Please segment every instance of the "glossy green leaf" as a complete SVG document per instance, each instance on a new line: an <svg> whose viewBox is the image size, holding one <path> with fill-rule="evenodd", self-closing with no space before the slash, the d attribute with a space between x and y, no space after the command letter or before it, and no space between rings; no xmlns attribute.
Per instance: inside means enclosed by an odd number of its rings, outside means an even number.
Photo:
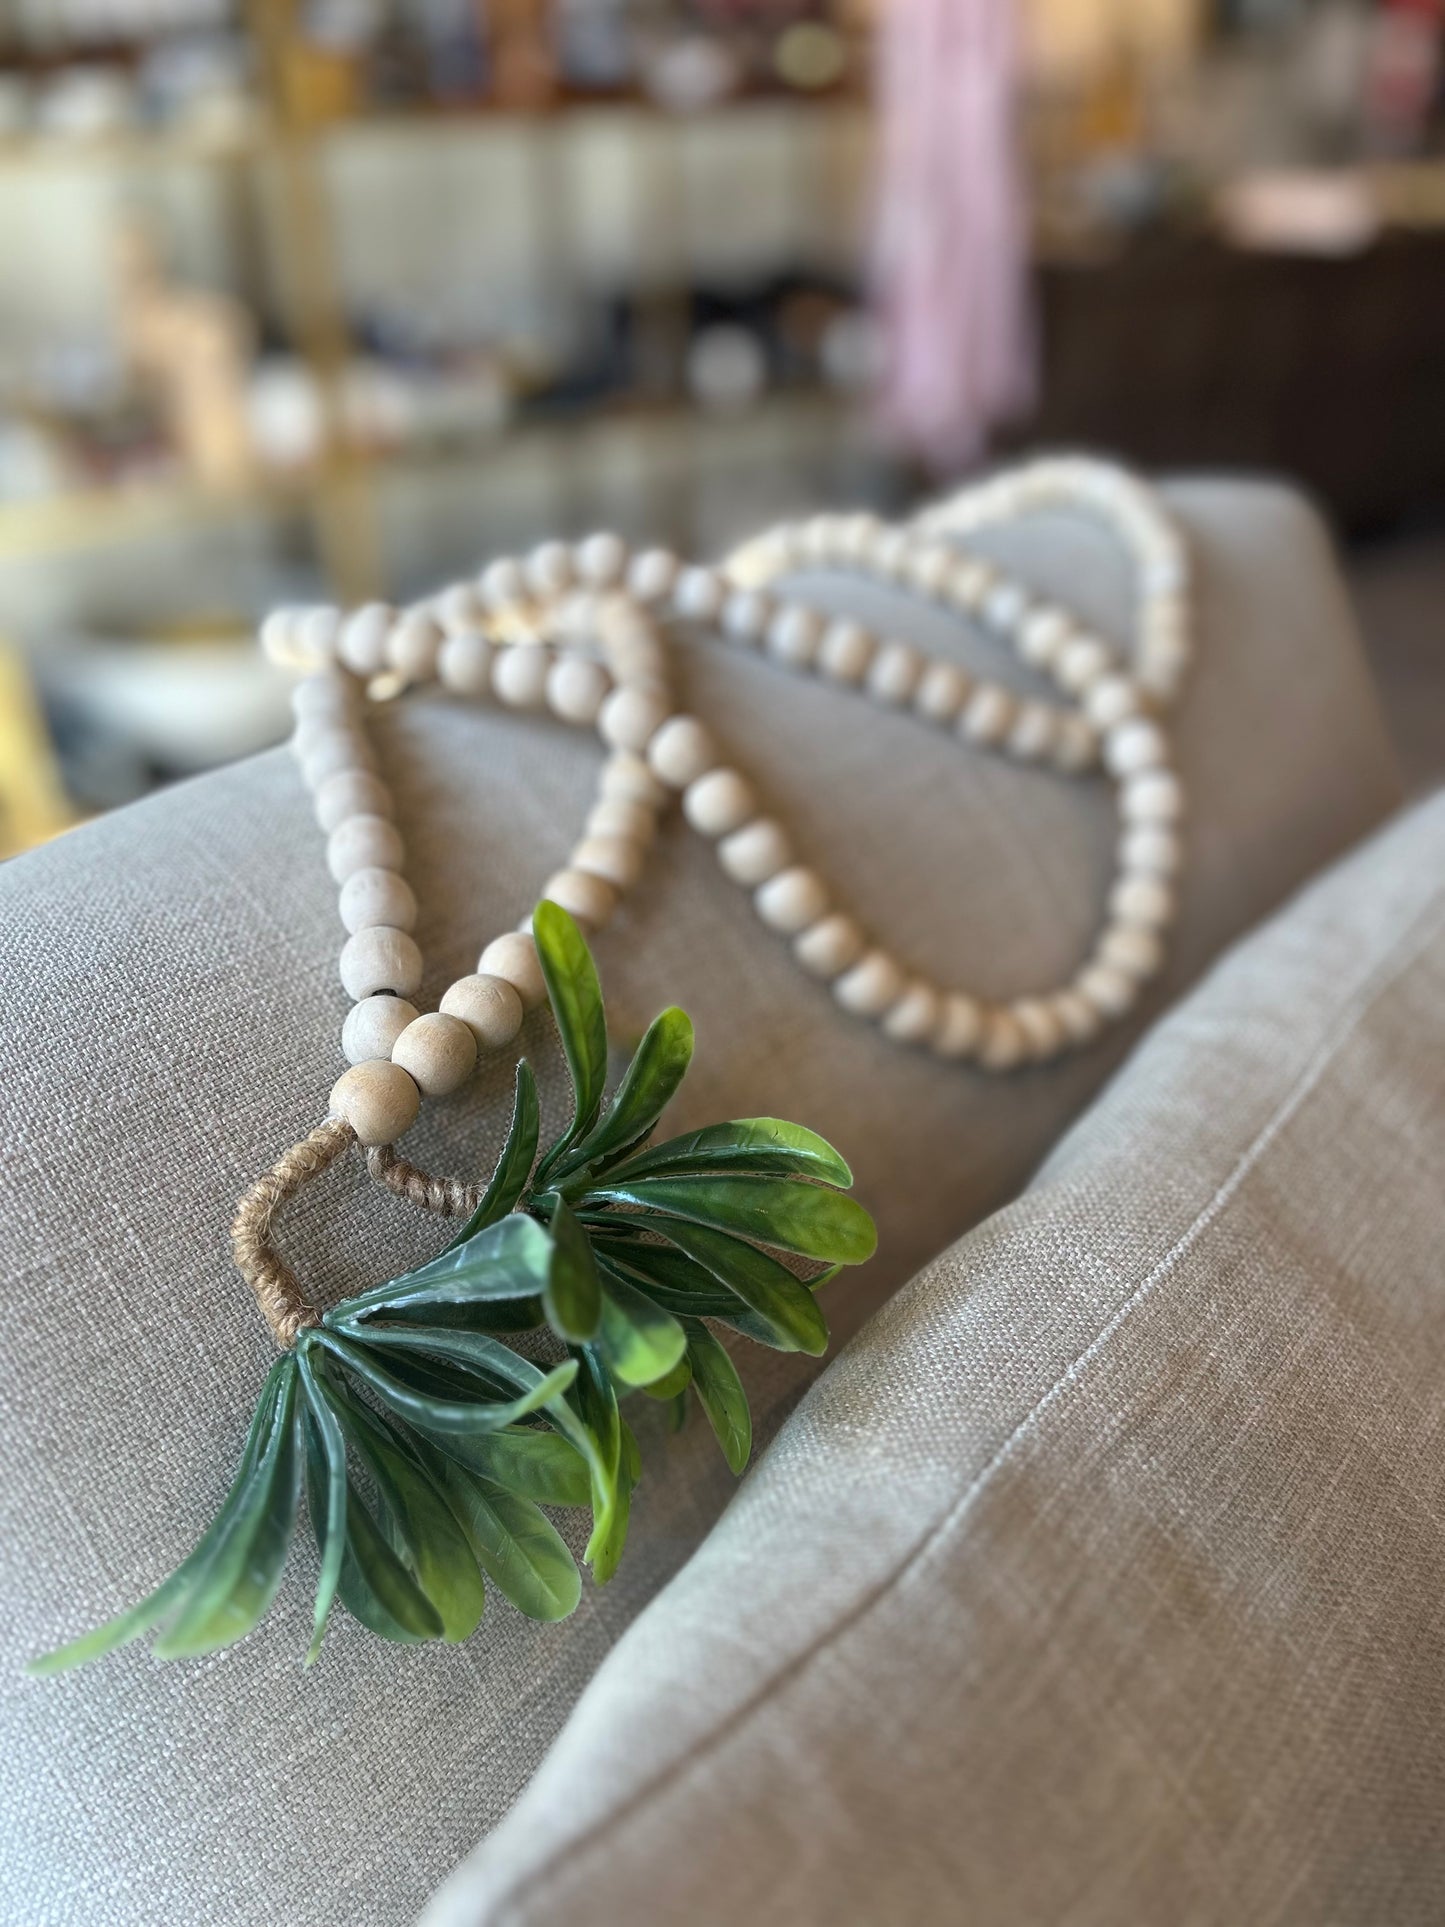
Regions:
<svg viewBox="0 0 1445 1927"><path fill-rule="evenodd" d="M237 1509L193 1581L184 1603L154 1645L155 1655L162 1659L197 1657L230 1645L250 1631L269 1608L281 1580L299 1501L301 1469L296 1420L297 1372L293 1353L284 1359L271 1425Z"/></svg>
<svg viewBox="0 0 1445 1927"><path fill-rule="evenodd" d="M647 1387L671 1373L683 1358L686 1347L685 1335L679 1321L614 1271L603 1283L602 1315L598 1341L603 1357L615 1377L628 1387Z"/></svg>
<svg viewBox="0 0 1445 1927"><path fill-rule="evenodd" d="M847 1164L825 1138L785 1120L764 1117L720 1123L643 1149L615 1168L613 1174L624 1173L628 1179L677 1173L727 1172L742 1175L773 1175L812 1178L845 1189L852 1187L853 1175Z"/></svg>
<svg viewBox="0 0 1445 1927"><path fill-rule="evenodd" d="M740 1308L736 1294L718 1283L714 1275L671 1245L642 1238L639 1233L621 1228L628 1222L614 1214L598 1213L586 1220L598 1265L608 1275L615 1273L677 1317L726 1317Z"/></svg>
<svg viewBox="0 0 1445 1927"><path fill-rule="evenodd" d="M353 1481L348 1488L347 1515L347 1549L339 1584L339 1597L350 1613L373 1632L395 1643L415 1643L443 1637L441 1616L381 1532Z"/></svg>
<svg viewBox="0 0 1445 1927"><path fill-rule="evenodd" d="M434 1336L425 1332L405 1333L380 1329L367 1334L366 1344L334 1332L322 1332L319 1341L400 1416L424 1432L461 1433L498 1431L540 1408L567 1388L576 1373L570 1362L538 1376L536 1384L509 1402L480 1399L473 1403L435 1399L418 1392L377 1362L372 1351L400 1345L412 1338L428 1345ZM447 1334L452 1343L467 1339L483 1342L477 1334Z"/></svg>
<svg viewBox="0 0 1445 1927"><path fill-rule="evenodd" d="M542 1300L551 1328L568 1343L584 1344L596 1335L602 1313L601 1292L589 1240L567 1205L558 1198L554 1203L550 1223L552 1238L551 1262Z"/></svg>
<svg viewBox="0 0 1445 1927"><path fill-rule="evenodd" d="M513 1212L484 1228L464 1244L456 1244L416 1270L336 1305L322 1319L327 1328L353 1326L369 1318L426 1312L492 1300L524 1299L542 1293L551 1262L551 1241L544 1227L531 1217Z"/></svg>
<svg viewBox="0 0 1445 1927"><path fill-rule="evenodd" d="M587 1459L569 1439L553 1431L520 1428L487 1435L464 1436L455 1434L434 1438L434 1447L463 1466L504 1487L539 1504L572 1508L588 1506L591 1488Z"/></svg>
<svg viewBox="0 0 1445 1927"><path fill-rule="evenodd" d="M635 1487L640 1482L642 1475L642 1462L640 1448L634 1432L624 1417L619 1419L621 1437L620 1466L630 1486Z"/></svg>
<svg viewBox="0 0 1445 1927"><path fill-rule="evenodd" d="M570 1146L593 1126L603 1098L607 1073L607 1040L603 1000L595 966L577 924L560 906L546 900L538 904L532 919L534 940L576 1098L572 1121L539 1167L535 1186L540 1189L546 1175Z"/></svg>
<svg viewBox="0 0 1445 1927"><path fill-rule="evenodd" d="M141 1601L91 1632L29 1663L25 1671L33 1677L48 1677L107 1654L150 1630L180 1606L237 1513L264 1442L271 1434L281 1383L288 1369L288 1359L280 1359L272 1366L258 1400L233 1482L214 1520L181 1565Z"/></svg>
<svg viewBox="0 0 1445 1927"><path fill-rule="evenodd" d="M641 1388L648 1397L660 1401L673 1401L689 1385L692 1375L692 1367L688 1358L684 1355L669 1373Z"/></svg>
<svg viewBox="0 0 1445 1927"><path fill-rule="evenodd" d="M668 1431L673 1434L681 1432L686 1423L689 1412L689 1401L688 1392L685 1388L668 1401L666 1417Z"/></svg>
<svg viewBox="0 0 1445 1927"><path fill-rule="evenodd" d="M488 1578L509 1601L530 1618L546 1622L562 1620L574 1610L580 1598L581 1581L576 1562L562 1538L535 1503L483 1477L479 1477L434 1451L428 1454L429 1464L477 1561Z"/></svg>
<svg viewBox="0 0 1445 1927"><path fill-rule="evenodd" d="M594 1446L590 1458L594 1528L584 1555L599 1586L609 1580L620 1559L626 1535L628 1512L628 1482L622 1475L622 1425L612 1380L596 1346L584 1346L578 1353L579 1372L569 1398Z"/></svg>
<svg viewBox="0 0 1445 1927"><path fill-rule="evenodd" d="M322 1561L314 1609L314 1634L304 1663L309 1667L319 1655L345 1556L348 1479L345 1442L340 1425L326 1397L311 1356L312 1346L303 1339L296 1346L297 1367L305 1403L304 1426L308 1504Z"/></svg>
<svg viewBox="0 0 1445 1927"><path fill-rule="evenodd" d="M463 1246L484 1229L513 1211L523 1195L537 1153L540 1121L535 1078L525 1058L517 1064L512 1119L503 1149L491 1180L477 1208L448 1249Z"/></svg>
<svg viewBox="0 0 1445 1927"><path fill-rule="evenodd" d="M687 1357L692 1369L692 1383L733 1474L741 1474L750 1456L752 1437L751 1415L746 1393L738 1373L726 1349L704 1325L693 1323L687 1327Z"/></svg>
<svg viewBox="0 0 1445 1927"><path fill-rule="evenodd" d="M870 1216L857 1201L839 1191L776 1177L722 1174L696 1177L672 1176L623 1181L614 1175L588 1193L589 1201L601 1199L640 1207L707 1226L763 1244L811 1258L857 1264L874 1254L877 1233Z"/></svg>
<svg viewBox="0 0 1445 1927"><path fill-rule="evenodd" d="M657 1228L686 1254L732 1290L767 1326L773 1348L819 1355L827 1348L828 1327L814 1296L779 1261L757 1247L709 1226L671 1219Z"/></svg>
<svg viewBox="0 0 1445 1927"><path fill-rule="evenodd" d="M555 1167L558 1180L583 1166L614 1156L650 1132L686 1075L693 1054L694 1032L690 1018L680 1009L672 1006L655 1018L642 1039L606 1112L595 1127Z"/></svg>
<svg viewBox="0 0 1445 1927"><path fill-rule="evenodd" d="M442 1637L453 1644L465 1640L475 1630L485 1605L484 1582L476 1559L441 1483L431 1474L419 1451L414 1454L391 1428L353 1397L342 1392L336 1400L342 1425L352 1446L371 1472L391 1528L388 1537L441 1619Z"/></svg>

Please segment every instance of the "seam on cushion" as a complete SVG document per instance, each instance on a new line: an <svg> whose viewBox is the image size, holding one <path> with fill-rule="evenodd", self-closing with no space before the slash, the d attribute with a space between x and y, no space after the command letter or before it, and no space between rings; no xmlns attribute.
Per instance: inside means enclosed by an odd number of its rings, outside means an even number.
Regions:
<svg viewBox="0 0 1445 1927"><path fill-rule="evenodd" d="M500 1897L489 1918L504 1927L522 1897L535 1899L634 1815L664 1786L671 1786L741 1730L775 1694L794 1682L820 1653L865 1620L880 1603L911 1577L936 1542L948 1535L1052 1407L1072 1389L1092 1361L1232 1201L1260 1159L1308 1100L1381 994L1411 968L1445 921L1445 906L1431 898L1397 941L1362 977L1347 1002L1355 1006L1340 1027L1316 1049L1288 1093L1187 1228L1149 1270L1085 1348L1033 1404L958 1497L872 1590L777 1669L771 1677L678 1757L656 1771L615 1809L589 1822L572 1840L556 1842L557 1858L541 1870L519 1876Z"/></svg>

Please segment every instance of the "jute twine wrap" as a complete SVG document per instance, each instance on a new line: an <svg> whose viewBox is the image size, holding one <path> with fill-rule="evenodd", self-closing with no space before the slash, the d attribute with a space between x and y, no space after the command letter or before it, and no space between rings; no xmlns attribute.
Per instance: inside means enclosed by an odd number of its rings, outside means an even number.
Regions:
<svg viewBox="0 0 1445 1927"><path fill-rule="evenodd" d="M303 1293L297 1279L270 1242L275 1213L284 1202L346 1152L355 1139L350 1125L330 1116L290 1150L247 1193L238 1206L231 1233L236 1264L252 1289L279 1347L290 1349L301 1329L321 1324L320 1314Z"/></svg>
<svg viewBox="0 0 1445 1927"><path fill-rule="evenodd" d="M482 1187L453 1178L440 1178L429 1175L396 1153L392 1146L373 1146L367 1150L367 1164L372 1177L420 1208L445 1216L468 1217L476 1208L482 1194Z"/></svg>

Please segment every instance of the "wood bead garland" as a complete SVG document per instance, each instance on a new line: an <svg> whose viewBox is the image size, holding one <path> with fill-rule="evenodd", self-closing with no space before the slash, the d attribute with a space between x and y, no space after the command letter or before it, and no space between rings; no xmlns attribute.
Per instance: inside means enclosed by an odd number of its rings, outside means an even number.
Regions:
<svg viewBox="0 0 1445 1927"><path fill-rule="evenodd" d="M1183 796L1160 715L1180 684L1190 656L1187 558L1181 541L1147 488L1106 463L1039 461L939 504L902 529L865 515L820 516L773 530L738 550L721 569L683 564L661 549L633 555L615 535L541 544L526 557L503 557L413 609L279 610L261 629L266 653L309 670L293 694L297 755L314 800L346 932L340 976L356 1004L343 1029L343 1053L352 1065L333 1091L333 1109L366 1144L385 1144L412 1119L416 1102L460 1088L479 1055L507 1048L546 991L527 927L495 936L430 1016L412 1005L423 971L392 798L364 736L368 684L438 681L449 692L594 728L609 753L572 857L541 886L589 931L603 928L642 873L660 813L680 796L682 814L807 974L828 985L840 1009L877 1024L890 1040L1000 1072L1082 1046L1129 1009L1163 960L1165 934L1174 914ZM750 779L724 759L704 719L677 711L668 686L667 625L699 624L725 646L754 649L791 674L814 674L994 754L1071 773L1099 767L1116 785L1121 836L1104 929L1072 979L1052 992L999 1003L924 982L869 937L762 804ZM1104 520L1133 561L1140 591L1132 647L1120 652L1056 600L1035 595L960 540L1021 514L1064 506ZM1053 698L1028 696L905 641L814 609L787 590L788 576L819 567L866 576L981 624L1054 686Z"/></svg>

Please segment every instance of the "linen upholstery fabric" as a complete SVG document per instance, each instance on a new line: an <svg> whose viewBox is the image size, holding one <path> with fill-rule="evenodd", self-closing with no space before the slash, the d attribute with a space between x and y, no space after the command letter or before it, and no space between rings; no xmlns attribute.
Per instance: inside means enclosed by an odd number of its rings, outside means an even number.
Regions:
<svg viewBox="0 0 1445 1927"><path fill-rule="evenodd" d="M1445 1308L1440 1259L1445 1172L1445 793L1390 829L1239 949L1161 1024L1020 1199L955 1244L887 1305L810 1391L706 1544L605 1662L527 1795L425 1914L425 1927L517 1927L559 1921L1092 1923L1414 1923L1445 1916Z"/></svg>
<svg viewBox="0 0 1445 1927"><path fill-rule="evenodd" d="M228 1254L234 1201L321 1113L339 1065L334 891L293 759L280 751L181 788L68 837L0 872L0 954L8 988L0 1131L7 1167L0 1203L7 1309L0 1342L0 1500L7 1596L0 1622L2 1913L31 1923L400 1921L517 1795L608 1647L705 1534L734 1484L701 1426L667 1442L651 1406L638 1415L648 1467L622 1572L563 1626L537 1628L496 1599L464 1648L390 1649L339 1614L318 1667L302 1675L315 1556L302 1544L272 1615L245 1645L201 1663L157 1668L140 1645L55 1683L23 1683L22 1661L132 1602L168 1572L211 1516L237 1454L272 1347ZM1200 664L1178 725L1194 846L1170 977L1124 1031L1062 1067L999 1080L906 1053L834 1011L677 819L598 955L617 1032L634 1035L669 1000L694 1013L700 1046L677 1124L776 1111L826 1130L850 1158L882 1234L878 1261L829 1289L829 1315L844 1334L945 1243L1011 1194L1157 1008L1237 932L1393 807L1396 782L1338 581L1315 518L1282 490L1199 483L1174 491L1200 566ZM705 645L688 654L687 681L719 731L839 890L918 967L950 982L1010 995L1066 975L1096 924L1114 837L1108 791L1009 767L851 697ZM416 700L382 718L376 738L409 849L431 1005L487 939L523 914L584 816L600 756L593 740L546 721ZM437 1250L445 1229L372 1186L352 1158L287 1208L280 1237L302 1278L324 1299L352 1292ZM1087 605L1107 632L1122 633L1126 584L1117 556L1096 529L1059 517L996 540L1025 576ZM429 1107L404 1148L430 1170L477 1172L499 1148L512 1078L507 1053L461 1098ZM760 1438L774 1429L814 1367L760 1352L744 1360ZM828 589L981 662L988 649L941 618L835 585ZM540 1014L524 1033L551 1117L561 1114L558 1053Z"/></svg>

